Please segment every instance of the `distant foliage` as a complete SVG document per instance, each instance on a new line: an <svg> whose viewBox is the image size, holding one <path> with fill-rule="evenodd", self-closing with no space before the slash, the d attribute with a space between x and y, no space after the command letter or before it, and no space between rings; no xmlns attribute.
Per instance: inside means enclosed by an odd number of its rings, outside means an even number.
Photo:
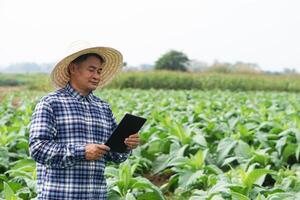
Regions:
<svg viewBox="0 0 300 200"><path fill-rule="evenodd" d="M164 70L170 70L183 71L187 71L187 65L189 61L188 57L183 53L178 51L172 50L163 55L156 61L155 65L155 69Z"/></svg>
<svg viewBox="0 0 300 200"><path fill-rule="evenodd" d="M237 62L233 64L231 63L226 63L215 61L212 65L205 70L205 71L209 72L230 74L234 73L249 74L255 74L262 73L262 71L258 65L254 63L251 63Z"/></svg>
<svg viewBox="0 0 300 200"><path fill-rule="evenodd" d="M30 90L35 90L46 91L53 90L51 83L49 74L41 73L35 73L29 74L31 73L26 74L22 73L18 74L12 74L0 73L0 87L12 86L25 87L29 89Z"/></svg>
<svg viewBox="0 0 300 200"><path fill-rule="evenodd" d="M3 79L5 80L1 79L0 80L0 86L18 86L22 84L22 82L17 80L11 79Z"/></svg>
<svg viewBox="0 0 300 200"><path fill-rule="evenodd" d="M216 90L214 89L237 91L279 91L300 92L300 77L296 75L291 76L285 75L270 75L256 74L252 75L246 74L240 74L204 73L188 73L164 71L156 71L152 72L138 72L122 73L106 87L113 88L133 88L148 89L152 88L157 89L184 89L191 90L195 89L202 90Z"/></svg>
<svg viewBox="0 0 300 200"><path fill-rule="evenodd" d="M177 90L181 89L192 90L214 90L219 89L219 90L242 91L277 91L300 92L300 75L269 75L250 73L241 74L239 73L228 74L220 73L198 73L182 72L168 71L133 72L122 72L105 88L133 88L148 89L152 88L157 89L173 89ZM30 90L48 91L52 91L55 89L52 85L48 74L8 74L4 75L0 75L0 80L14 80L17 84ZM7 87L9 82L5 82Z"/></svg>

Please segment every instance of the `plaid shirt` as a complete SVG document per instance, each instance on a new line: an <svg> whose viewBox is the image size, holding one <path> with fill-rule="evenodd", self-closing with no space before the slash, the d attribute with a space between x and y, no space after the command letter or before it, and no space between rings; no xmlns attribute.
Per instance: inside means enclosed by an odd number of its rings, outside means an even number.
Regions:
<svg viewBox="0 0 300 200"><path fill-rule="evenodd" d="M117 125L109 105L105 102L96 97L91 93L86 96L82 96L69 85L64 88L56 91L47 95L37 104L31 120L29 141L31 157L37 162L37 171L38 199L48 200L66 200L107 199L106 183L104 175L105 165L107 161L111 161L119 163L127 159L131 152L123 153L109 152L99 160L91 161L85 159L85 145L91 143L104 144L109 137L113 130Z"/></svg>

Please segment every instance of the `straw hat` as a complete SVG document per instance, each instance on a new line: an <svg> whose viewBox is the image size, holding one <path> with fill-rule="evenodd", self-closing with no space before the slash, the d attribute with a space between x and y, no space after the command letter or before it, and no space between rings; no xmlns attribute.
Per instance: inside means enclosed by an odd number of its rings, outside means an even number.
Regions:
<svg viewBox="0 0 300 200"><path fill-rule="evenodd" d="M101 76L100 81L97 88L101 88L110 82L121 69L123 65L123 58L121 53L115 49L108 47L91 47L87 48L79 47L82 49L74 51L57 63L51 73L51 79L54 86L58 88L62 88L66 86L66 85L70 79L70 75L68 71L68 67L71 62L78 57L85 54L91 53L95 53L99 55L103 58L104 62L103 64L103 68L101 72Z"/></svg>

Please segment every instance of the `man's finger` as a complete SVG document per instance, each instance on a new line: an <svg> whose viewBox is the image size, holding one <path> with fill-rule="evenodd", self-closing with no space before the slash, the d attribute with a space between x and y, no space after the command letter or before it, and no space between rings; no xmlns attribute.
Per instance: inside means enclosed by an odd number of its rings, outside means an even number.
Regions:
<svg viewBox="0 0 300 200"><path fill-rule="evenodd" d="M96 146L98 147L98 148L102 150L109 151L110 151L110 147L107 146L103 144L100 144Z"/></svg>
<svg viewBox="0 0 300 200"><path fill-rule="evenodd" d="M125 141L132 142L139 142L140 141L139 138L126 138Z"/></svg>
<svg viewBox="0 0 300 200"><path fill-rule="evenodd" d="M139 134L137 133L130 135L129 138L139 138Z"/></svg>
<svg viewBox="0 0 300 200"><path fill-rule="evenodd" d="M128 145L139 145L139 141L131 141L125 140L125 144Z"/></svg>
<svg viewBox="0 0 300 200"><path fill-rule="evenodd" d="M138 145L128 145L126 146L130 149L135 149Z"/></svg>
<svg viewBox="0 0 300 200"><path fill-rule="evenodd" d="M130 145L138 145L140 143L134 142L125 142L125 144Z"/></svg>
<svg viewBox="0 0 300 200"><path fill-rule="evenodd" d="M100 149L99 152L102 156L103 155L107 153L109 151L103 150Z"/></svg>

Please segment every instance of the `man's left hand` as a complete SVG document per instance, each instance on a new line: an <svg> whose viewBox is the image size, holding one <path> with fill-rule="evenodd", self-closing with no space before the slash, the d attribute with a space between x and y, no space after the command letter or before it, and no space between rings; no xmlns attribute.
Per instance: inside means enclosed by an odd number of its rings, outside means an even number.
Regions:
<svg viewBox="0 0 300 200"><path fill-rule="evenodd" d="M139 144L140 140L138 133L136 133L129 136L129 137L125 139L124 143L127 145L128 149L133 150L131 149L135 149Z"/></svg>

